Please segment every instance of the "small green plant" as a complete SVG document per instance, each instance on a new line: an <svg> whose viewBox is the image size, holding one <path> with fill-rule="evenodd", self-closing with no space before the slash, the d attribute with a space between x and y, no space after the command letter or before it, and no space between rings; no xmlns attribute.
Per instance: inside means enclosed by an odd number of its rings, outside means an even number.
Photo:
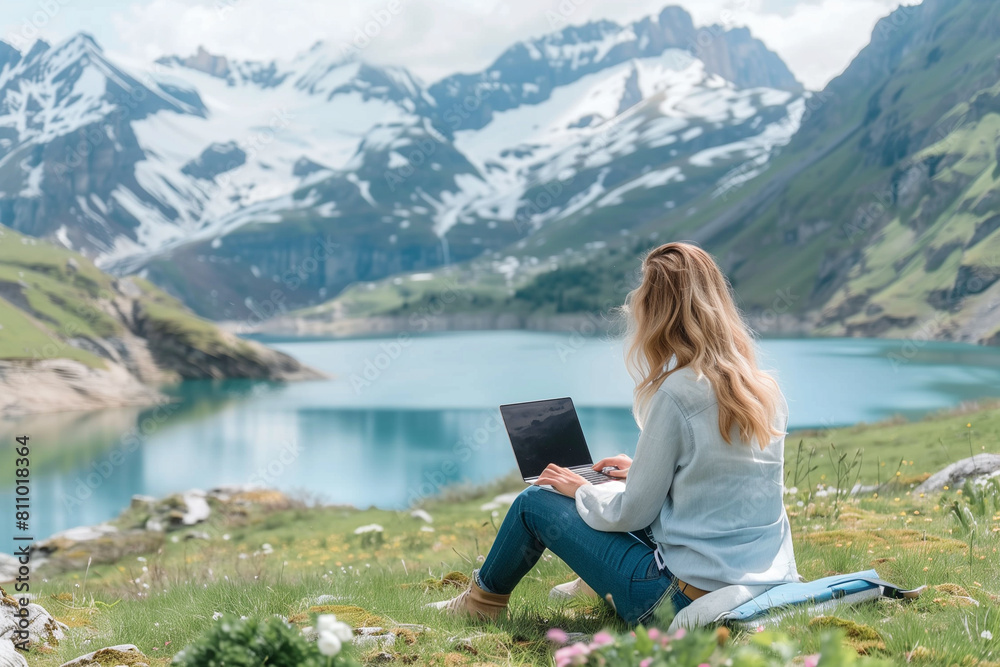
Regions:
<svg viewBox="0 0 1000 667"><path fill-rule="evenodd" d="M264 664L270 667L354 667L358 664L348 655L338 650L335 655L308 641L297 628L276 617L261 620L236 618L229 614L217 620L206 633L176 655L172 664L187 667L259 667Z"/></svg>
<svg viewBox="0 0 1000 667"><path fill-rule="evenodd" d="M856 450L853 456L849 458L847 453L838 451L835 445L830 443L830 458L835 467L836 484L833 502L833 509L831 517L834 521L839 518L842 503L848 501L860 478L863 461L863 449Z"/></svg>

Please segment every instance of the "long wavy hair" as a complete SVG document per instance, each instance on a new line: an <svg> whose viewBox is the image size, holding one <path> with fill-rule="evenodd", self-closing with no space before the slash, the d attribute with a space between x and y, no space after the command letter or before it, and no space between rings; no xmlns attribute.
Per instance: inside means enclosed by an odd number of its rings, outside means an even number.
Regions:
<svg viewBox="0 0 1000 667"><path fill-rule="evenodd" d="M753 337L735 304L729 283L711 256L701 248L687 243L668 243L650 251L642 261L642 283L629 293L623 307L627 328L626 363L635 383L633 413L641 428L650 399L669 374L688 367L709 380L715 392L719 408L719 426L722 437L730 444L733 425L738 426L740 439L745 443L756 442L763 450L775 436L783 434L772 425L781 400L777 381L757 366Z"/></svg>

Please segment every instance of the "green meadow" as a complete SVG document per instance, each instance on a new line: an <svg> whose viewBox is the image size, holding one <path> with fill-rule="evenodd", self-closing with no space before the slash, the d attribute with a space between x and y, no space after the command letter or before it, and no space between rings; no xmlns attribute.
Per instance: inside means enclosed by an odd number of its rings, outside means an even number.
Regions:
<svg viewBox="0 0 1000 667"><path fill-rule="evenodd" d="M315 612L331 612L351 624L392 628L409 623L392 646L358 645L351 649L358 660L366 664L477 665L553 665L547 630L554 627L590 635L600 630L626 631L603 601L551 602L548 589L573 577L567 566L549 552L512 595L509 619L492 625L444 617L424 604L456 595L468 574L488 551L508 506L494 497L522 489L520 479L509 477L482 488L453 488L422 506L434 520L429 523L404 511L309 506L305 501L281 512L241 515L215 513L206 525L197 526L209 539L167 539L160 549L87 568L35 573L40 602L71 629L55 649L28 653L30 665L53 666L99 647L135 643L154 666L168 664L174 654L202 634L218 613L262 619L275 615L304 626ZM800 573L810 579L874 567L882 577L907 587L929 586L917 602L885 600L837 610L836 618L812 619L802 613L783 618L777 629L799 645L803 654L816 652L826 631L839 626L850 651L902 665L1000 665L1000 484L948 490L925 497L911 492L914 485L947 463L980 452L1000 453L1000 410L980 404L910 422L895 421L833 430L791 433L787 439L787 486L797 490L786 495ZM753 640L748 633L734 632L726 641L736 648ZM840 492L856 483L882 486L853 495ZM376 523L382 530L354 531Z"/></svg>

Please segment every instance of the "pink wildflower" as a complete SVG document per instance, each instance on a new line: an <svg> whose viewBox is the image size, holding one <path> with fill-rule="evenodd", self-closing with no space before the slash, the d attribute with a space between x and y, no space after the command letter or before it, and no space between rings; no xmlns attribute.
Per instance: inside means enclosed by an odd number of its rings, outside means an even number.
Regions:
<svg viewBox="0 0 1000 667"><path fill-rule="evenodd" d="M608 633L603 631L596 633L591 644L591 648L597 648L614 643L614 638Z"/></svg>
<svg viewBox="0 0 1000 667"><path fill-rule="evenodd" d="M565 644L569 638L568 634L563 630L559 628L550 628L546 634L546 638L550 641L559 645Z"/></svg>
<svg viewBox="0 0 1000 667"><path fill-rule="evenodd" d="M555 660L557 667L565 667L568 665L581 665L586 663L586 657L590 652L590 648L585 644L581 643L577 643L557 650L554 655Z"/></svg>
<svg viewBox="0 0 1000 667"><path fill-rule="evenodd" d="M812 654L814 655L805 656L803 663L804 667L817 667L820 659L820 654Z"/></svg>

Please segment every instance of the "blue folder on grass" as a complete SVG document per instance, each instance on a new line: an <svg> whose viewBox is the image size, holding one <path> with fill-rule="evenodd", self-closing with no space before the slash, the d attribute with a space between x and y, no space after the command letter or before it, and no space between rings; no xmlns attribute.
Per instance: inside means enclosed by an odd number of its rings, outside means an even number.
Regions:
<svg viewBox="0 0 1000 667"><path fill-rule="evenodd" d="M810 582L781 584L774 587L732 610L724 613L716 621L724 623L738 625L768 623L775 622L788 613L808 608L811 613L824 612L842 605L849 605L880 597L911 599L917 597L923 588L908 590L880 579L874 569L855 573L826 577Z"/></svg>

